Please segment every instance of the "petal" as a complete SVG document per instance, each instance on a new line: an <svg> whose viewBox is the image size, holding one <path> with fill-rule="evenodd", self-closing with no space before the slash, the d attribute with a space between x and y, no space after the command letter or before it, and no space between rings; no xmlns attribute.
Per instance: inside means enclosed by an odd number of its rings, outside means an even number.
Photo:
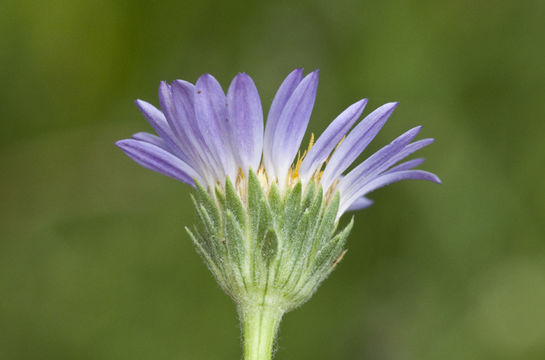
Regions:
<svg viewBox="0 0 545 360"><path fill-rule="evenodd" d="M275 151L273 147L273 141L280 116L290 98L302 79L303 69L296 69L287 76L277 91L270 108L265 129L263 149L263 162L268 175L274 178L274 173L273 160Z"/></svg>
<svg viewBox="0 0 545 360"><path fill-rule="evenodd" d="M116 142L116 145L122 149L126 154L139 164L147 168L186 183L194 186L194 179L200 180L199 176L190 166L174 155L150 143L132 139L126 139Z"/></svg>
<svg viewBox="0 0 545 360"><path fill-rule="evenodd" d="M343 199L339 209L338 217L349 208L351 204L355 202L359 198L377 189L398 181L411 179L422 180L428 180L440 184L441 182L439 178L435 174L420 170L405 170L403 171L395 172L382 175L374 179L363 186L349 198Z"/></svg>
<svg viewBox="0 0 545 360"><path fill-rule="evenodd" d="M169 88L171 90L163 96L168 98L174 108L173 114L174 118L172 121L177 124L178 128L177 132L183 144L192 158L194 166L200 170L208 179L209 184L215 184L216 181L211 179L222 179L223 169L216 159L201 132L196 118L194 98L195 90L194 85L186 81L180 80L175 80Z"/></svg>
<svg viewBox="0 0 545 360"><path fill-rule="evenodd" d="M252 79L246 73L241 73L236 76L231 83L227 95L228 115L234 142L232 143L233 149L236 151L237 161L246 175L250 167L257 172L260 163L263 144L263 113L260 98L256 87Z"/></svg>
<svg viewBox="0 0 545 360"><path fill-rule="evenodd" d="M304 78L299 84L286 104L280 116L275 132L272 143L272 148L275 152L272 161L275 175L279 180L282 185L290 167L298 151L309 121L315 100L318 81L318 70L315 70Z"/></svg>
<svg viewBox="0 0 545 360"><path fill-rule="evenodd" d="M385 170L391 165L389 160L405 148L405 146L413 140L421 129L421 125L406 132L398 137L389 144L380 149L351 171L340 181L338 187L342 194L350 196L352 192L356 190L371 179L376 176L381 172Z"/></svg>
<svg viewBox="0 0 545 360"><path fill-rule="evenodd" d="M424 180L431 181L436 183L441 184L441 180L434 174L426 171L420 170L402 170L404 171L395 172L387 174L382 175L373 180L360 189L361 196L388 185L398 181L411 179L416 180Z"/></svg>
<svg viewBox="0 0 545 360"><path fill-rule="evenodd" d="M186 153L182 150L176 137L169 125L163 113L151 104L138 98L135 103L146 119L156 132L166 143L172 152L185 161L188 162L189 158Z"/></svg>
<svg viewBox="0 0 545 360"><path fill-rule="evenodd" d="M161 81L159 87L158 93L159 103L162 110L167 121L170 125L173 130L176 131L181 127L177 122L177 121L174 103L173 103L171 86L165 81Z"/></svg>
<svg viewBox="0 0 545 360"><path fill-rule="evenodd" d="M405 146L403 150L396 154L390 159L388 161L385 165L388 167L394 165L408 156L421 149L429 145L434 142L434 138L426 138L428 139L423 139L412 143Z"/></svg>
<svg viewBox="0 0 545 360"><path fill-rule="evenodd" d="M424 158L417 158L402 163L384 172L384 174L395 172L397 171L410 170L422 164L425 160Z"/></svg>
<svg viewBox="0 0 545 360"><path fill-rule="evenodd" d="M132 135L133 139L149 143L159 147L164 150L170 152L170 150L168 146L165 141L158 136L145 132L140 132Z"/></svg>
<svg viewBox="0 0 545 360"><path fill-rule="evenodd" d="M224 176L229 176L234 181L238 169L235 163L230 139L231 135L228 125L226 103L226 97L218 81L211 74L205 74L198 79L195 89L195 109L196 117L200 131L203 137L209 145L212 154L222 168ZM225 179L217 179L221 181Z"/></svg>
<svg viewBox="0 0 545 360"><path fill-rule="evenodd" d="M307 182L314 173L323 163L341 140L361 115L367 103L367 99L362 99L349 107L340 114L325 130L305 157L301 164L299 171L300 176L303 182Z"/></svg>
<svg viewBox="0 0 545 360"><path fill-rule="evenodd" d="M355 211L364 209L370 206L374 203L374 201L365 197L361 197L357 199L345 210L348 211Z"/></svg>
<svg viewBox="0 0 545 360"><path fill-rule="evenodd" d="M180 137L186 137L188 125L193 124L195 116L194 105L194 85L186 81L180 80L175 80L169 87L166 83L162 82L160 86L160 100L162 108L164 103L169 109L169 112L165 112L167 120L174 133Z"/></svg>
<svg viewBox="0 0 545 360"><path fill-rule="evenodd" d="M324 171L321 182L324 189L327 189L352 163L361 153L377 134L385 123L396 107L398 103L388 103L376 109L362 120L349 134L334 153Z"/></svg>
<svg viewBox="0 0 545 360"><path fill-rule="evenodd" d="M385 174L395 171L395 167L387 171L386 170L391 166L397 163L418 150L434 142L434 139L428 138L411 143L407 145L402 149L394 153L391 157L386 160L371 172L361 179L356 179L355 183L352 178L353 183L349 188L345 185L349 182L343 179L339 185L345 189L344 194L350 197L353 192L358 190L359 188L375 178L381 173ZM398 170L408 170L404 165ZM419 165L417 164L413 166Z"/></svg>

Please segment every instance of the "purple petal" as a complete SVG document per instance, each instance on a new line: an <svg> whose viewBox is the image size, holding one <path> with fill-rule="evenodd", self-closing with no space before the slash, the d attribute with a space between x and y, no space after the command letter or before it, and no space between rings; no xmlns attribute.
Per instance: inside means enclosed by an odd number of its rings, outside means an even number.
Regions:
<svg viewBox="0 0 545 360"><path fill-rule="evenodd" d="M201 134L210 146L213 156L222 167L225 175L230 176L233 181L237 174L238 169L235 163L230 138L232 135L229 130L225 95L219 83L214 77L209 74L204 74L197 80L195 91L195 111L198 124Z"/></svg>
<svg viewBox="0 0 545 360"><path fill-rule="evenodd" d="M203 176L207 180L206 183L210 185L215 184L215 179L219 178L223 172L216 160L211 156L209 150L203 148L204 141L196 125L196 119L194 109L194 101L193 97L194 87L193 85L184 81L179 84L175 82L173 87L162 81L159 87L159 101L168 122L174 130L179 140L178 143L191 160L186 161ZM188 90L192 93L187 94Z"/></svg>
<svg viewBox="0 0 545 360"><path fill-rule="evenodd" d="M136 162L142 166L165 175L194 186L194 179L201 180L197 173L186 163L171 153L164 150L150 143L132 139L127 139L116 142L116 145L121 148L124 152Z"/></svg>
<svg viewBox="0 0 545 360"><path fill-rule="evenodd" d="M325 189L329 187L352 163L375 137L385 123L398 104L397 102L383 105L375 110L363 119L349 134L339 147L333 154L329 162L324 171L321 182Z"/></svg>
<svg viewBox="0 0 545 360"><path fill-rule="evenodd" d="M395 139L389 145L385 146L376 152L351 171L339 182L339 190L345 194L350 194L359 188L365 183L390 166L388 164L390 159L405 148L405 146L413 140L421 129L421 125L406 132Z"/></svg>
<svg viewBox="0 0 545 360"><path fill-rule="evenodd" d="M222 176L223 170L207 143L200 129L196 118L194 102L195 90L194 85L186 81L180 80L175 80L170 87L170 92L163 95L166 98L170 97L169 100L174 109L172 113L175 118L171 121L177 125L177 134L190 155L196 168L200 168L202 173L207 172L208 178L212 177L219 180Z"/></svg>
<svg viewBox="0 0 545 360"><path fill-rule="evenodd" d="M241 73L234 78L229 88L227 96L228 114L234 141L232 145L236 153L238 162L244 172L247 173L250 167L257 172L260 163L263 145L263 113L260 98L256 87L252 79L246 73Z"/></svg>
<svg viewBox="0 0 545 360"><path fill-rule="evenodd" d="M418 150L432 143L434 140L430 138L428 139L423 139L407 145L400 150L394 151L392 155L381 163L379 166L374 168L374 170L367 173L359 179L350 176L349 180L345 180L348 176L342 179L339 185L344 189L344 193L350 195L368 182L372 180L382 173L384 174L394 172L394 167L388 171L385 171L391 166L397 163ZM400 170L409 170L404 166L403 165ZM349 185L349 181L353 183ZM356 167L352 172L357 169Z"/></svg>
<svg viewBox="0 0 545 360"><path fill-rule="evenodd" d="M371 192L377 189L401 180L407 180L411 179L416 180L424 180L431 181L436 183L441 184L440 179L434 174L426 171L420 170L405 170L403 171L395 172L383 175L373 180L360 189L361 194L360 196Z"/></svg>
<svg viewBox="0 0 545 360"><path fill-rule="evenodd" d="M163 113L152 105L145 101L137 99L135 103L146 119L156 132L166 143L172 152L185 161L188 162L189 158L185 152L180 148L179 144L166 119Z"/></svg>
<svg viewBox="0 0 545 360"><path fill-rule="evenodd" d="M323 163L341 140L361 115L367 103L367 99L362 99L349 107L340 114L327 128L318 139L305 157L300 166L299 173L303 182L306 182L312 175Z"/></svg>
<svg viewBox="0 0 545 360"><path fill-rule="evenodd" d="M406 170L404 171L395 172L382 175L372 180L363 186L350 197L342 199L339 211L339 216L355 201L359 198L377 189L398 181L411 179L420 180L428 180L440 184L441 182L439 178L435 174L420 170Z"/></svg>
<svg viewBox="0 0 545 360"><path fill-rule="evenodd" d="M395 172L397 171L410 170L422 164L425 160L424 158L417 158L405 162L393 167L385 172L383 173L385 174Z"/></svg>
<svg viewBox="0 0 545 360"><path fill-rule="evenodd" d="M187 81L181 80L174 80L170 86L162 85L160 98L163 98L163 102L170 107L170 111L165 114L174 132L178 137L183 146L195 161L202 160L204 155L210 152L202 145L205 143L200 132L196 119L194 101L195 86ZM208 161L208 168L212 165Z"/></svg>
<svg viewBox="0 0 545 360"><path fill-rule="evenodd" d="M171 151L165 141L158 136L145 132L140 132L132 135L133 139L149 143L159 147L164 150L169 152Z"/></svg>
<svg viewBox="0 0 545 360"><path fill-rule="evenodd" d="M159 103L166 119L169 124L174 131L177 131L181 126L177 122L176 114L174 105L172 97L172 92L171 87L166 81L161 81L159 87L158 93Z"/></svg>
<svg viewBox="0 0 545 360"><path fill-rule="evenodd" d="M160 96L165 104L169 106L170 110L166 115L168 121L175 134L181 137L187 137L187 128L195 122L194 97L194 85L184 80L175 80L169 87L168 85L161 83Z"/></svg>
<svg viewBox="0 0 545 360"><path fill-rule="evenodd" d="M275 157L275 150L273 147L273 143L274 137L280 116L290 98L302 79L303 69L296 69L287 76L279 88L273 100L268 114L264 137L263 152L263 157L264 165L269 176L274 176L273 160Z"/></svg>
<svg viewBox="0 0 545 360"><path fill-rule="evenodd" d="M299 84L286 104L280 116L272 142L272 148L275 152L272 163L274 168L275 175L282 184L296 155L308 124L314 104L318 82L318 70L316 70L304 78Z"/></svg>
<svg viewBox="0 0 545 360"><path fill-rule="evenodd" d="M434 142L434 138L426 138L428 139L423 139L412 143L407 145L398 153L393 156L388 161L383 169L384 170L402 160L408 156L421 149L429 145Z"/></svg>
<svg viewBox="0 0 545 360"><path fill-rule="evenodd" d="M370 206L374 203L374 201L365 197L361 197L357 199L345 210L348 211L355 211L364 209Z"/></svg>

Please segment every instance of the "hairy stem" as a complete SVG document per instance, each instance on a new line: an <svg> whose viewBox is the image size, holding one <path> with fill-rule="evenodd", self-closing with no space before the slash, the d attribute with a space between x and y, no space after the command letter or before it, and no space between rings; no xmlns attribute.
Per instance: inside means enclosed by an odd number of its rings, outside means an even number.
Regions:
<svg viewBox="0 0 545 360"><path fill-rule="evenodd" d="M242 325L244 344L244 360L270 360L272 357L274 341L279 324L283 314L283 310L266 305L255 305L257 306L246 305L239 308Z"/></svg>

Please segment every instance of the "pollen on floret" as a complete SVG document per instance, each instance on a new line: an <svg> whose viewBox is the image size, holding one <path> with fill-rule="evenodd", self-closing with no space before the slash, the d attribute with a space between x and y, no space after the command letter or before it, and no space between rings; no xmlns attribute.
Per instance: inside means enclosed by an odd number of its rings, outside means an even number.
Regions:
<svg viewBox="0 0 545 360"><path fill-rule="evenodd" d="M307 149L302 154L298 152L297 159L288 171L285 181L285 189L288 190L293 189L301 180L299 172L302 163L306 156L312 148L314 144L315 138L314 134L312 133ZM255 174L264 193L268 194L271 186L273 182L277 182L279 180L271 180L272 178L267 172L264 164L262 162ZM248 194L248 178L243 169L239 167L235 181L235 186L241 199L246 199ZM314 173L307 182L303 184L305 186L310 183L314 183L319 184L323 173L323 166L320 166ZM330 199L334 193L339 180L335 180L331 186L327 189L325 189L324 198L326 199ZM344 139L343 137L337 145L337 148ZM329 157L325 162L326 165L329 160Z"/></svg>
<svg viewBox="0 0 545 360"><path fill-rule="evenodd" d="M300 150L297 155L297 160L294 165L289 169L288 174L288 186L291 188L300 180L299 171L301 165L305 157L311 149L314 144L314 133L311 133L311 137L310 139L308 148L304 151L302 155L301 156Z"/></svg>

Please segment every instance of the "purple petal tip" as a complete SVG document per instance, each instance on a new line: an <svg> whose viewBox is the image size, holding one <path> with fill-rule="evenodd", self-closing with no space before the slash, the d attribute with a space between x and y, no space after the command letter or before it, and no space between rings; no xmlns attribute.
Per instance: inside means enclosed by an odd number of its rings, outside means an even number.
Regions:
<svg viewBox="0 0 545 360"><path fill-rule="evenodd" d="M206 81L211 79L214 77L210 74L208 73L206 73L202 75L197 79L196 86L200 85L201 82L201 85L203 81Z"/></svg>
<svg viewBox="0 0 545 360"><path fill-rule="evenodd" d="M387 108L386 112L388 117L392 114L399 104L399 102L392 102L382 105Z"/></svg>
<svg viewBox="0 0 545 360"><path fill-rule="evenodd" d="M415 136L421 131L422 127L423 126L419 125L414 127L408 131Z"/></svg>
<svg viewBox="0 0 545 360"><path fill-rule="evenodd" d="M364 98L360 100L356 103L358 107L363 107L367 105L368 101L368 99L366 98Z"/></svg>
<svg viewBox="0 0 545 360"><path fill-rule="evenodd" d="M116 146L122 149L123 150L125 146L128 139L121 139L123 140L119 140L114 143L115 145Z"/></svg>

